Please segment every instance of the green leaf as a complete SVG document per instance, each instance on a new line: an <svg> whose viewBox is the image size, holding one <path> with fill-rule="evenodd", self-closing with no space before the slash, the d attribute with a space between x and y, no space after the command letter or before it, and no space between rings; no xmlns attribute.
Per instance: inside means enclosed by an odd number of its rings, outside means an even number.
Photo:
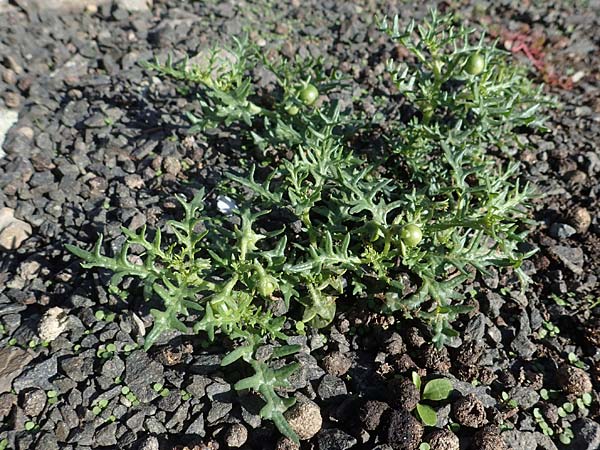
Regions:
<svg viewBox="0 0 600 450"><path fill-rule="evenodd" d="M422 398L425 400L430 400L437 401L447 399L453 389L451 381L445 378L440 378L429 381L425 386L423 392Z"/></svg>
<svg viewBox="0 0 600 450"><path fill-rule="evenodd" d="M293 430L281 412L276 412L272 414L271 419L278 429L282 434L290 439L297 444L300 444L299 439L297 435Z"/></svg>
<svg viewBox="0 0 600 450"><path fill-rule="evenodd" d="M414 384L418 392L419 391L420 393L421 389L421 378L418 373L419 372L413 371L411 374L413 384Z"/></svg>
<svg viewBox="0 0 600 450"><path fill-rule="evenodd" d="M298 352L302 349L302 345L293 344L295 345L285 345L277 347L276 346L273 350L272 358L279 358L287 356Z"/></svg>
<svg viewBox="0 0 600 450"><path fill-rule="evenodd" d="M231 364L241 358L245 359L252 355L253 350L251 346L241 346L226 355L221 361L221 366L226 366Z"/></svg>
<svg viewBox="0 0 600 450"><path fill-rule="evenodd" d="M435 410L430 406L418 403L416 407L418 415L423 423L427 426L435 426L437 422L437 415Z"/></svg>

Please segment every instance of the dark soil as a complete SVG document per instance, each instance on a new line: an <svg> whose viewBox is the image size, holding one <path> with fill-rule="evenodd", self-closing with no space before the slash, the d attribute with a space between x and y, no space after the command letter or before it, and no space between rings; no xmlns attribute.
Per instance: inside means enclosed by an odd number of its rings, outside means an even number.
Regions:
<svg viewBox="0 0 600 450"><path fill-rule="evenodd" d="M193 99L178 92L175 84L141 68L138 63L169 54L193 56L209 46L248 31L251 39L285 55L324 55L328 68L337 67L351 77L354 88L370 92L357 108L374 111L373 93L386 60L397 51L373 24L373 15L400 13L402 21L423 17L430 5L368 1L156 1L148 8L143 1L119 0L98 6L93 1L75 4L81 11L63 11L32 0L0 1L0 123L9 127L0 156L0 219L14 215L18 220L0 243L0 438L12 449L135 449L276 448L279 435L271 423L259 419L260 401L252 395L240 396L231 387L239 375L219 368L224 349L206 346L198 336L169 335L148 353L137 349L150 322L149 308L134 294L125 302L106 290L109 274L85 269L63 248L68 242L88 249L100 232L111 252L123 242L119 227L159 226L180 213L173 195L205 186L214 211L216 189L224 174L243 160L234 132L215 136L190 135L184 112L194 110ZM530 244L539 250L525 265L534 282L524 294L501 273L473 282L475 311L456 323L462 337L440 352L428 343L429 336L419 323L391 322L381 316L344 307L332 327L301 342L313 352L299 354L303 366L293 384L320 407L324 425L317 435L301 444L303 449L416 449L421 442L430 442L433 449L600 449L600 183L600 6L597 1L484 1L439 1L438 8L455 10L466 21L485 28L522 64L526 64L560 104L551 114L548 134L525 136L525 148L516 154L541 196L533 202ZM423 426L411 411L419 400L407 384L414 370L425 379L442 376L452 379L455 390L449 400L437 403L439 429ZM553 430L571 428L575 437L568 446L544 434L533 413L538 410ZM575 399L591 392L591 407L578 408ZM567 401L576 407L565 415L558 409ZM49 346L40 345L40 336L51 336ZM277 448L295 448L282 441Z"/></svg>

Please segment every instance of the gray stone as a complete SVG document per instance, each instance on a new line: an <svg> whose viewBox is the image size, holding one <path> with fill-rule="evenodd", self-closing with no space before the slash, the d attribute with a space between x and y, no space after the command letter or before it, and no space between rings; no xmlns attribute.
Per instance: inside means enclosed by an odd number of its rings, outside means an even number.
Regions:
<svg viewBox="0 0 600 450"><path fill-rule="evenodd" d="M347 394L347 389L344 381L339 378L329 374L326 374L322 379L320 383L317 391L319 396L322 400L328 400L340 396Z"/></svg>
<svg viewBox="0 0 600 450"><path fill-rule="evenodd" d="M192 382L184 389L191 394L196 398L200 399L206 395L206 388L212 383L211 379L201 375L192 375Z"/></svg>
<svg viewBox="0 0 600 450"><path fill-rule="evenodd" d="M524 409L528 409L537 403L540 399L540 395L533 389L529 387L519 385L512 388L509 393L509 397L513 400L516 401L519 406Z"/></svg>
<svg viewBox="0 0 600 450"><path fill-rule="evenodd" d="M519 322L519 329L514 339L511 343L511 349L517 353L521 357L525 359L530 359L537 349L536 345L529 339L532 333L528 316L525 310L522 310L518 318Z"/></svg>
<svg viewBox="0 0 600 450"><path fill-rule="evenodd" d="M104 447L110 447L114 448L117 443L116 435L117 427L117 423L113 422L103 427L96 432L94 436L94 441L96 445Z"/></svg>
<svg viewBox="0 0 600 450"><path fill-rule="evenodd" d="M32 233L32 228L30 224L14 217L14 210L10 208L0 208L0 250L13 250L19 248L25 239L26 240Z"/></svg>
<svg viewBox="0 0 600 450"><path fill-rule="evenodd" d="M87 379L89 375L93 372L93 359L80 356L76 356L62 360L60 364L61 368L66 375L74 381L81 382Z"/></svg>
<svg viewBox="0 0 600 450"><path fill-rule="evenodd" d="M535 433L532 432L520 431L513 429L512 430L508 430L502 433L502 437L507 445L513 450L529 450L537 448L537 442L536 438Z"/></svg>
<svg viewBox="0 0 600 450"><path fill-rule="evenodd" d="M17 122L19 113L13 110L2 108L0 108L0 159L4 157L5 153L2 148L5 141L8 130Z"/></svg>
<svg viewBox="0 0 600 450"><path fill-rule="evenodd" d="M490 408L496 406L497 402L495 398L488 394L489 387L483 386L474 386L470 383L461 381L457 379L452 375L448 373L443 376L451 380L453 389L459 393L464 397L472 394L482 403L485 408Z"/></svg>
<svg viewBox="0 0 600 450"><path fill-rule="evenodd" d="M32 357L29 353L17 347L6 347L0 350L0 393L10 392L12 383L15 378L21 374L25 366L31 361Z"/></svg>
<svg viewBox="0 0 600 450"><path fill-rule="evenodd" d="M164 383L164 378L163 374L164 370L162 365L150 359L145 351L141 350L137 350L129 355L125 362L125 382L140 401L140 402L145 403L150 401L158 395L152 388L154 383Z"/></svg>
<svg viewBox="0 0 600 450"><path fill-rule="evenodd" d="M319 450L346 450L351 448L357 444L356 438L338 429L327 429L320 432L317 437L319 448Z"/></svg>
<svg viewBox="0 0 600 450"><path fill-rule="evenodd" d="M600 447L600 424L588 418L582 418L573 423L573 427L572 427L575 437L571 444L571 448L579 450L598 450Z"/></svg>
<svg viewBox="0 0 600 450"><path fill-rule="evenodd" d="M153 0L117 0L117 5L121 8L127 11L132 12L138 12L149 11L153 5Z"/></svg>
<svg viewBox="0 0 600 450"><path fill-rule="evenodd" d="M475 341L482 341L485 331L485 317L482 313L478 313L470 320L465 329L465 338Z"/></svg>
<svg viewBox="0 0 600 450"><path fill-rule="evenodd" d="M47 395L43 390L37 389L33 389L33 390L25 392L23 399L22 406L25 414L31 417L37 417L43 410L46 404Z"/></svg>
<svg viewBox="0 0 600 450"><path fill-rule="evenodd" d="M55 355L41 362L37 363L32 367L24 372L17 378L13 381L13 387L17 393L30 387L34 387L46 390L52 390L53 386L50 380L52 378L57 374L57 359Z"/></svg>
<svg viewBox="0 0 600 450"><path fill-rule="evenodd" d="M187 428L186 430L186 434L195 434L204 437L205 435L204 422L204 418L203 414L200 414Z"/></svg>
<svg viewBox="0 0 600 450"><path fill-rule="evenodd" d="M150 436L140 443L138 450L159 450L159 442L157 438L153 436Z"/></svg>
<svg viewBox="0 0 600 450"><path fill-rule="evenodd" d="M206 387L206 394L210 400L218 399L223 400L230 396L224 395L231 392L231 386L227 383L215 382Z"/></svg>
<svg viewBox="0 0 600 450"><path fill-rule="evenodd" d="M161 422L157 418L153 417L148 417L145 422L146 427L147 431L153 434L163 434L167 432L167 430Z"/></svg>
<svg viewBox="0 0 600 450"><path fill-rule="evenodd" d="M232 403L226 403L218 401L213 401L212 403L206 419L211 424L224 417L231 411L232 407Z"/></svg>
<svg viewBox="0 0 600 450"><path fill-rule="evenodd" d="M35 450L59 450L59 447L56 436L52 433L43 433L39 438L36 445Z"/></svg>
<svg viewBox="0 0 600 450"><path fill-rule="evenodd" d="M550 251L569 269L575 273L579 275L583 273L584 255L583 250L578 247L572 247L561 245L557 245L549 248Z"/></svg>
<svg viewBox="0 0 600 450"><path fill-rule="evenodd" d="M567 224L561 223L556 222L551 225L550 230L550 236L561 239L567 238L577 233L577 230L571 226Z"/></svg>
<svg viewBox="0 0 600 450"><path fill-rule="evenodd" d="M537 431L533 433L536 439L537 447L538 450L557 450L557 446L553 442L552 438L540 432Z"/></svg>

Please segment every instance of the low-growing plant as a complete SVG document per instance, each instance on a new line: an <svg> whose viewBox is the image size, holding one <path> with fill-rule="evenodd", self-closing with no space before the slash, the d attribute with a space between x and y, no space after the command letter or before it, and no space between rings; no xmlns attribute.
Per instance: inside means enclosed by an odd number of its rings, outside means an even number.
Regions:
<svg viewBox="0 0 600 450"><path fill-rule="evenodd" d="M422 422L427 426L435 426L437 422L437 414L434 408L421 401L438 401L446 400L452 392L453 388L450 380L445 378L440 378L429 380L423 387L421 378L417 372L412 372L412 380L416 387L421 394L421 400L416 406L417 414Z"/></svg>
<svg viewBox="0 0 600 450"><path fill-rule="evenodd" d="M212 341L221 334L223 344L233 349L222 360L224 366L243 360L254 373L236 383L236 389L257 391L265 402L260 416L272 420L281 432L296 442L298 438L284 418L284 412L295 400L284 392L292 389L288 379L299 364L289 360L301 347L287 344L292 335L328 325L334 318L339 299L422 320L429 325L432 340L439 347L458 335L451 322L469 310L460 286L490 267L507 267L525 284L528 279L520 264L534 252L520 248L526 236L526 203L533 192L519 181L517 163L506 163L485 153L488 148L506 147L517 142L517 127L541 128L539 108L546 100L509 61L509 56L482 40L471 43L472 31L453 27L453 18L434 14L415 34L414 24L401 32L396 18L391 28L383 21L380 27L414 54L414 62L403 68L392 62L388 66L398 90L420 112L411 119L393 122L388 135L389 154L383 159L360 149L360 141L350 141L353 129L370 130L366 120L327 95L345 86L337 73L325 73L321 59L270 60L245 40L238 40L233 50L216 49L206 54L200 63L156 61L145 66L181 82L187 93L195 92L200 100L197 113L188 115L193 133L216 127L234 127L242 139L275 158L265 158L249 168L228 173L229 191L217 202L222 214L206 212L204 189L197 190L191 199L177 195L183 218L168 220L164 229L134 231L122 228L126 241L114 257L104 255L102 235L90 252L70 245L66 248L83 260L83 267L111 270L110 291L120 296L123 278L138 278L144 299L152 303L153 326L144 339L146 351L168 331L195 332ZM273 74L278 87L268 94L255 87L251 72L258 63ZM423 400L445 399L452 388L449 380L439 379L425 384ZM426 425L435 421L435 410L420 403L418 413ZM265 358L265 343L274 346Z"/></svg>

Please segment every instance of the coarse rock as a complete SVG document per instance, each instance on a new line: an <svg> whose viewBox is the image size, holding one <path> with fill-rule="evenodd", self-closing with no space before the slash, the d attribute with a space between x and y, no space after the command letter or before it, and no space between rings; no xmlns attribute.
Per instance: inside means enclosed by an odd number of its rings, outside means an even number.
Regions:
<svg viewBox="0 0 600 450"><path fill-rule="evenodd" d="M478 428L486 422L486 415L484 406L480 400L473 394L469 394L459 398L452 405L452 410L455 420L462 425L474 428Z"/></svg>
<svg viewBox="0 0 600 450"><path fill-rule="evenodd" d="M145 351L138 350L131 353L125 361L125 383L129 386L131 390L141 402L149 402L156 396L156 392L152 388L153 383L164 383L163 373L164 369L162 365L150 359Z"/></svg>
<svg viewBox="0 0 600 450"><path fill-rule="evenodd" d="M37 417L43 410L46 404L47 396L43 390L39 389L33 389L27 391L23 393L22 407L25 414L30 417Z"/></svg>
<svg viewBox="0 0 600 450"><path fill-rule="evenodd" d="M590 212L586 208L582 207L577 207L569 211L567 218L578 234L583 234L587 232L592 222L592 218Z"/></svg>
<svg viewBox="0 0 600 450"><path fill-rule="evenodd" d="M37 440L37 444L35 448L37 450L58 450L62 447L59 447L58 440L54 432L42 432Z"/></svg>
<svg viewBox="0 0 600 450"><path fill-rule="evenodd" d="M13 388L17 393L25 389L32 387L40 388L46 390L54 389L51 380L57 373L58 368L57 361L57 356L55 355L41 362L37 362L26 370L13 381Z"/></svg>
<svg viewBox="0 0 600 450"><path fill-rule="evenodd" d="M581 396L582 394L591 392L593 388L591 379L588 373L583 370L573 366L567 365L563 365L558 369L557 376L558 382L561 389L570 394Z"/></svg>
<svg viewBox="0 0 600 450"><path fill-rule="evenodd" d="M537 442L536 437L534 432L522 431L511 429L513 430L508 430L502 433L502 437L507 445L512 450L526 450L535 449L537 446Z"/></svg>
<svg viewBox="0 0 600 450"><path fill-rule="evenodd" d="M3 145L5 141L8 130L17 122L19 113L13 110L2 108L0 108L0 159L4 157L5 153L3 150Z"/></svg>
<svg viewBox="0 0 600 450"><path fill-rule="evenodd" d="M317 404L307 399L303 399L302 401L299 401L287 410L284 414L285 417L291 427L301 440L308 440L318 433L322 426L322 419L320 409Z"/></svg>
<svg viewBox="0 0 600 450"><path fill-rule="evenodd" d="M573 247L562 245L556 245L549 248L550 252L554 254L566 267L576 274L580 276L583 272L584 256L583 250L579 247Z"/></svg>
<svg viewBox="0 0 600 450"><path fill-rule="evenodd" d="M370 431L374 431L379 427L381 420L383 414L389 409L389 405L384 402L373 400L369 400L364 403L361 409L359 418L362 425L366 430Z"/></svg>
<svg viewBox="0 0 600 450"><path fill-rule="evenodd" d="M385 342L386 346L385 352L389 355L398 355L402 354L406 351L406 347L401 336L398 333L394 332L387 338Z"/></svg>
<svg viewBox="0 0 600 450"><path fill-rule="evenodd" d="M150 11L153 5L153 0L117 0L117 5L127 11L132 12L137 12Z"/></svg>
<svg viewBox="0 0 600 450"><path fill-rule="evenodd" d="M428 369L442 373L448 372L451 366L450 358L446 347L438 348L431 344L427 344L425 347L420 349L420 355L423 365Z"/></svg>
<svg viewBox="0 0 600 450"><path fill-rule="evenodd" d="M162 165L165 172L174 176L178 175L182 168L181 162L174 156L168 156L164 158Z"/></svg>
<svg viewBox="0 0 600 450"><path fill-rule="evenodd" d="M442 428L444 429L436 429L429 434L424 440L430 445L431 450L459 450L460 446L459 438L451 431L448 429Z"/></svg>
<svg viewBox="0 0 600 450"><path fill-rule="evenodd" d="M38 326L38 334L41 340L47 342L52 342L63 332L67 329L69 321L69 317L64 309L59 307L52 307L43 315Z"/></svg>
<svg viewBox="0 0 600 450"><path fill-rule="evenodd" d="M290 439L286 437L283 437L278 440L275 450L299 450L301 446L297 444Z"/></svg>
<svg viewBox="0 0 600 450"><path fill-rule="evenodd" d="M246 443L248 436L248 431L246 427L241 424L237 423L232 425L225 431L224 438L225 442L228 447L234 448L238 448L242 446Z"/></svg>
<svg viewBox="0 0 600 450"><path fill-rule="evenodd" d="M10 393L4 393L0 395L0 421L2 421L9 416L13 407L17 402L17 395Z"/></svg>
<svg viewBox="0 0 600 450"><path fill-rule="evenodd" d="M531 341L530 337L532 332L529 317L526 311L523 309L517 317L518 323L518 331L515 337L511 343L511 348L520 356L526 359L530 359L537 350L537 346Z"/></svg>
<svg viewBox="0 0 600 450"><path fill-rule="evenodd" d="M347 389L345 384L343 380L330 374L326 374L321 380L317 390L319 397L323 400L332 400L336 398L347 394Z"/></svg>
<svg viewBox="0 0 600 450"><path fill-rule="evenodd" d="M423 425L407 410L401 408L392 411L387 424L383 429L383 440L395 450L414 450L418 448L421 442L424 430Z"/></svg>
<svg viewBox="0 0 600 450"><path fill-rule="evenodd" d="M558 239L564 239L569 237L577 233L576 229L570 225L562 223L556 222L551 225L550 230L550 235Z"/></svg>
<svg viewBox="0 0 600 450"><path fill-rule="evenodd" d="M582 418L573 423L573 430L575 437L571 444L571 448L579 450L596 450L600 448L600 424L588 418Z"/></svg>
<svg viewBox="0 0 600 450"><path fill-rule="evenodd" d="M474 436L472 444L470 448L474 450L510 450L499 433L494 429L490 427L486 427L477 432Z"/></svg>
<svg viewBox="0 0 600 450"><path fill-rule="evenodd" d="M117 443L117 439L116 434L118 424L116 422L112 422L105 425L96 430L94 437L94 441L97 446L104 447L115 448Z"/></svg>
<svg viewBox="0 0 600 450"><path fill-rule="evenodd" d="M346 450L351 448L356 445L357 439L341 430L333 428L335 429L330 429L322 430L317 437L319 450Z"/></svg>
<svg viewBox="0 0 600 450"><path fill-rule="evenodd" d="M347 373L350 368L352 364L352 360L343 354L339 352L332 352L323 358L323 369L329 374L334 376L339 377Z"/></svg>
<svg viewBox="0 0 600 450"><path fill-rule="evenodd" d="M398 405L409 411L413 411L420 400L420 394L414 383L410 380L406 378L395 378L390 380L388 384L390 390L393 396L393 403Z"/></svg>
<svg viewBox="0 0 600 450"><path fill-rule="evenodd" d="M31 0L31 5L38 9L43 9L53 11L81 12L85 9L89 10L103 4L109 3L109 0Z"/></svg>
<svg viewBox="0 0 600 450"><path fill-rule="evenodd" d="M31 354L17 347L11 346L0 349L0 393L10 392L11 388L11 384L16 377L20 375L32 358Z"/></svg>
<svg viewBox="0 0 600 450"><path fill-rule="evenodd" d="M85 380L93 373L94 361L92 357L81 355L61 359L60 366L63 372L71 379L76 382L81 382Z"/></svg>
<svg viewBox="0 0 600 450"><path fill-rule="evenodd" d="M159 450L159 442L157 438L153 436L150 436L142 441L139 446L137 450Z"/></svg>
<svg viewBox="0 0 600 450"><path fill-rule="evenodd" d="M20 247L23 242L32 234L32 229L31 225L14 217L14 210L6 207L1 209L0 210L0 250L14 250Z"/></svg>
<svg viewBox="0 0 600 450"><path fill-rule="evenodd" d="M541 396L536 392L536 390L528 386L518 385L510 389L508 394L510 398L516 402L518 406L525 410L530 408L538 402Z"/></svg>

